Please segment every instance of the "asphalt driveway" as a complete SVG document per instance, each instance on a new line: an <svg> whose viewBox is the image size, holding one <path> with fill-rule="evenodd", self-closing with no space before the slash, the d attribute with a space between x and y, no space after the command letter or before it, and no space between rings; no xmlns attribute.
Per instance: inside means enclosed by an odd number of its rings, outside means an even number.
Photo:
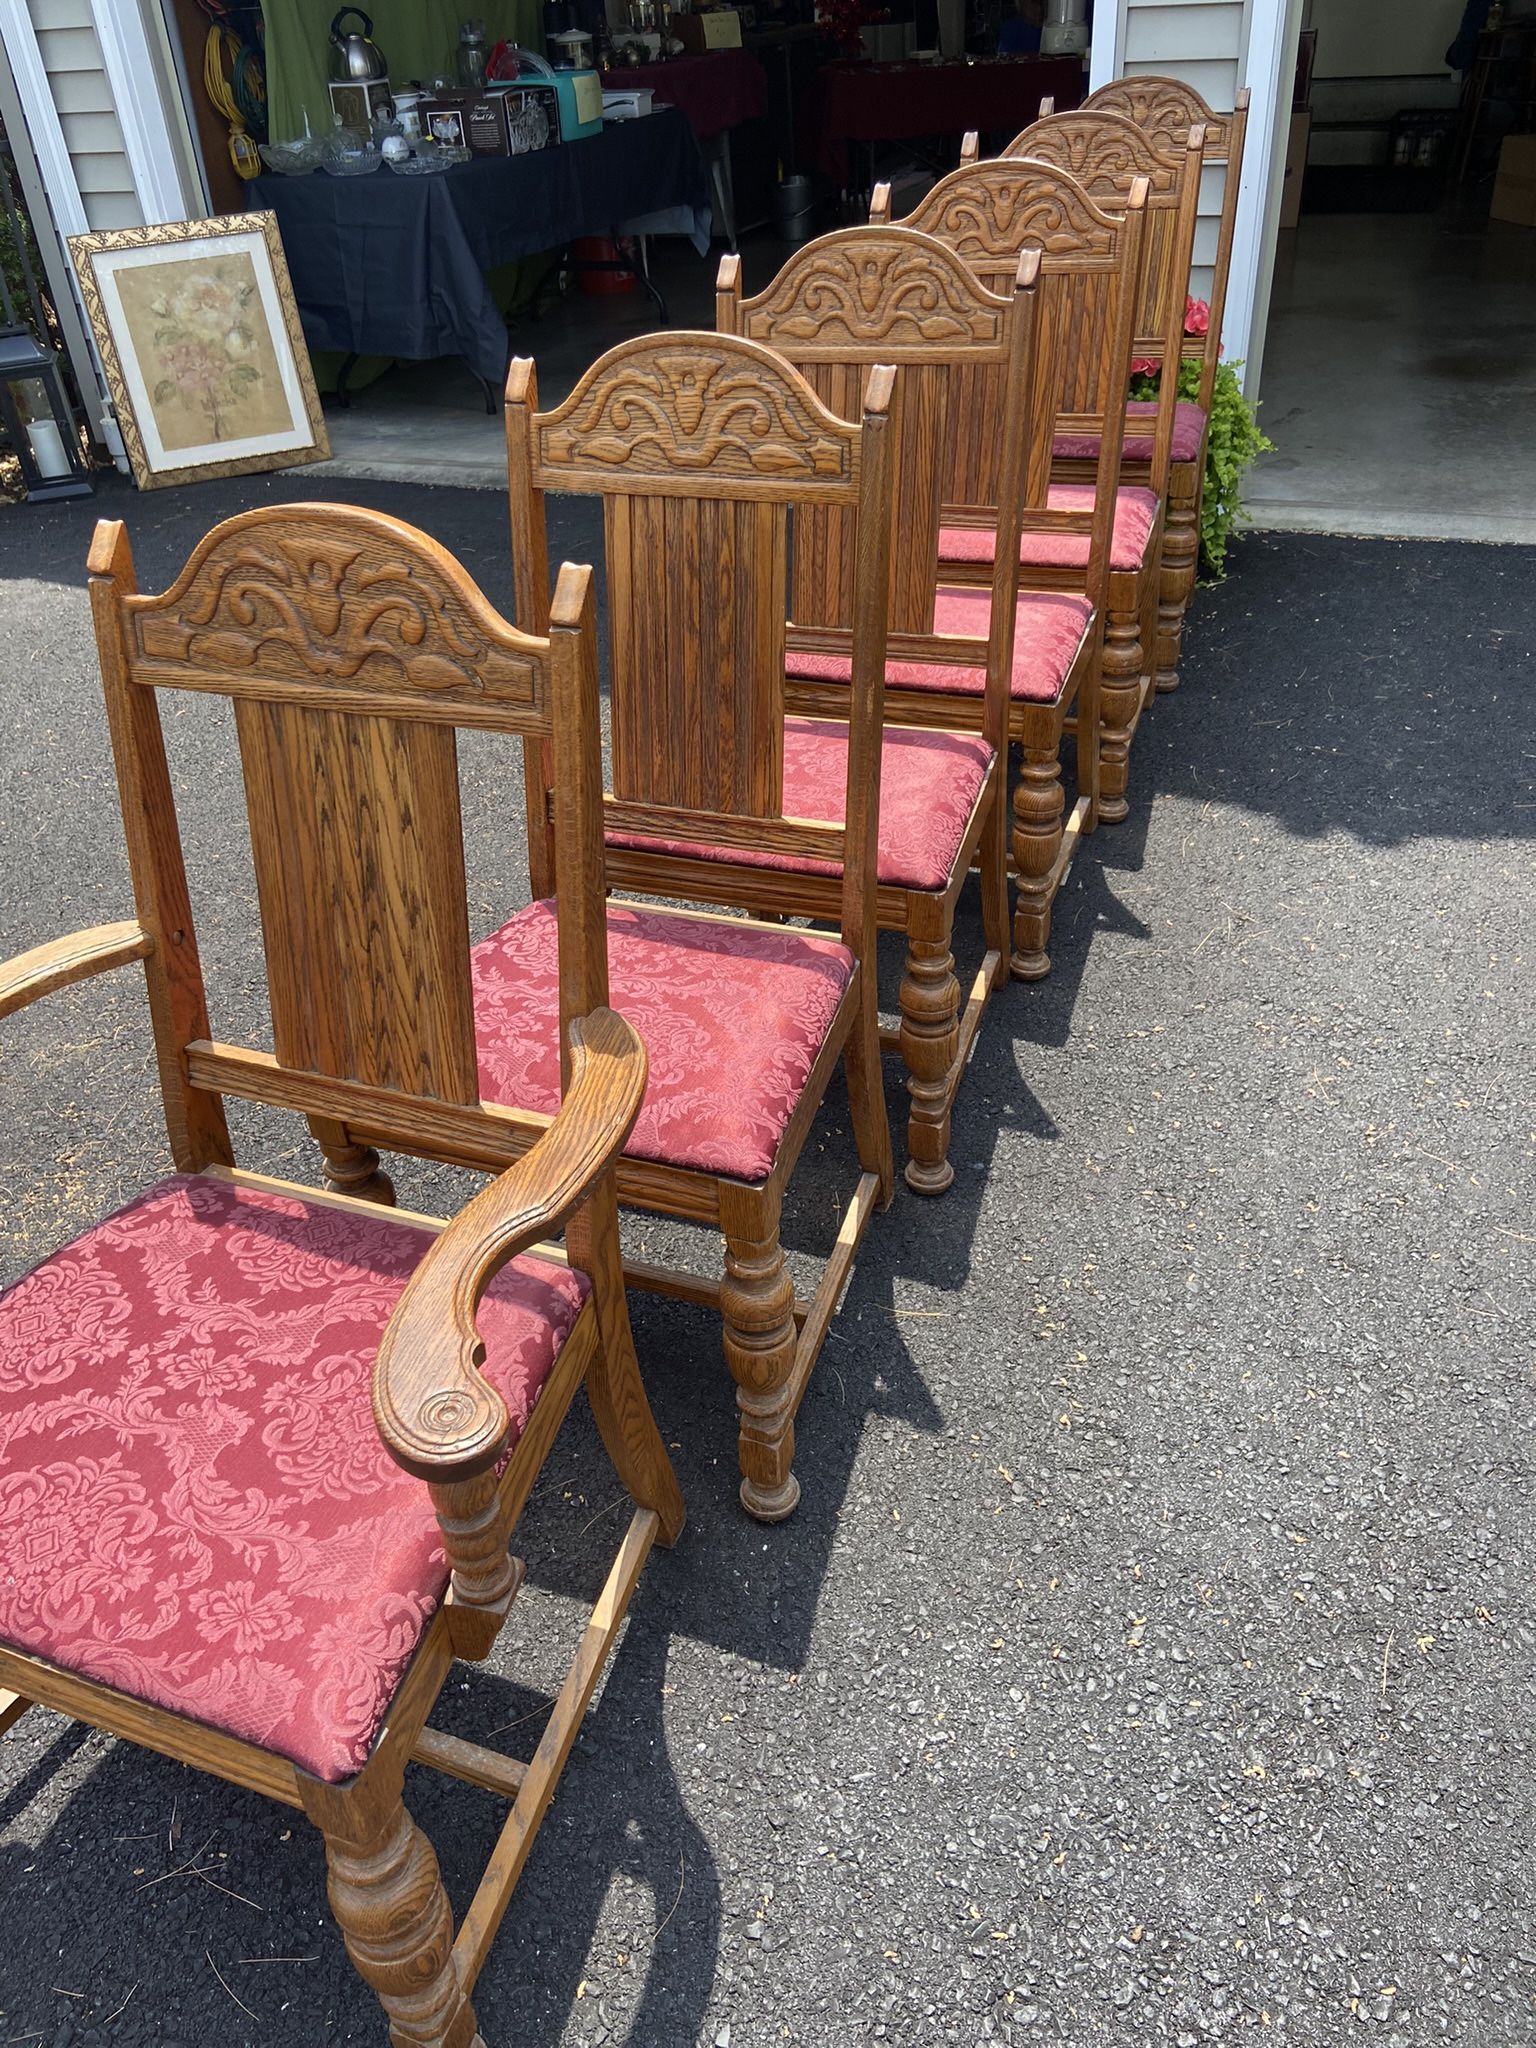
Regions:
<svg viewBox="0 0 1536 2048"><path fill-rule="evenodd" d="M1059 901L1050 981L1009 990L992 1010L955 1118L956 1187L936 1204L903 1193L872 1233L800 1419L801 1510L770 1531L737 1510L732 1400L709 1316L638 1298L636 1339L692 1513L682 1544L643 1580L626 1637L480 1983L479 2013L490 2048L1085 2043L1528 2044L1536 2033L1533 1400L1536 552L1255 535L1193 612L1182 691L1151 711L1134 753L1131 820L1091 844ZM0 2044L373 2044L383 2028L327 1917L319 1842L285 1810L36 1712L0 1744ZM0 513L0 944L6 953L131 907L82 587L93 511L127 517L146 588L160 585L215 516L306 489L302 477ZM55 998L0 1032L0 1279L166 1168L139 984L129 972ZM490 1668L457 1674L446 1725L520 1746L617 1521L616 1488L584 1420L566 1432L523 1524L531 1587ZM262 1029L259 956L231 736L221 706L186 700L168 718L219 1035ZM518 767L503 748L466 744L472 923L486 930L525 890ZM494 494L327 484L425 525L507 602L504 513ZM472 1789L414 1774L408 1793L462 1906L500 1811ZM797 1248L825 1245L852 1153L835 1103L787 1224ZM246 1164L305 1177L314 1166L301 1125L242 1114ZM453 1176L402 1168L403 1201L453 1202ZM589 510L560 508L562 551L591 556Z"/></svg>

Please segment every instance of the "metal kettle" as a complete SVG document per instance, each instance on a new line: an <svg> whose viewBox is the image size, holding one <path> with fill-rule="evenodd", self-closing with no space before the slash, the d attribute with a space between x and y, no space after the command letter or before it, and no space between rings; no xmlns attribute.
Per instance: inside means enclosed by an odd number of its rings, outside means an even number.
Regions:
<svg viewBox="0 0 1536 2048"><path fill-rule="evenodd" d="M345 7L337 12L330 25L330 40L340 54L339 77L361 83L388 78L388 67L382 52L372 40L373 21L361 8ZM342 24L350 15L362 23L362 32L343 33Z"/></svg>

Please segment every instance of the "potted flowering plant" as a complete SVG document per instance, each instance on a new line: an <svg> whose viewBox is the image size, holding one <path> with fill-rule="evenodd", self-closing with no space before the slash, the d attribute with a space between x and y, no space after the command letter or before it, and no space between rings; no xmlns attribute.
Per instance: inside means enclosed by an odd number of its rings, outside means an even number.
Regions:
<svg viewBox="0 0 1536 2048"><path fill-rule="evenodd" d="M822 32L833 40L844 57L858 57L864 54L863 27L882 19L888 19L888 10L882 11L863 0L818 0L817 20Z"/></svg>
<svg viewBox="0 0 1536 2048"><path fill-rule="evenodd" d="M1202 559L1213 581L1224 576L1227 548L1233 531L1245 518L1241 496L1242 477L1256 458L1274 446L1257 426L1255 410L1244 397L1236 374L1240 364L1218 363L1212 392L1200 521ZM1162 366L1154 359L1134 358L1131 365L1130 399L1144 401L1157 398ZM1203 340L1210 330L1210 309L1207 301L1186 297L1185 336ZM1198 396L1201 365L1185 358L1179 368L1178 398L1194 399Z"/></svg>

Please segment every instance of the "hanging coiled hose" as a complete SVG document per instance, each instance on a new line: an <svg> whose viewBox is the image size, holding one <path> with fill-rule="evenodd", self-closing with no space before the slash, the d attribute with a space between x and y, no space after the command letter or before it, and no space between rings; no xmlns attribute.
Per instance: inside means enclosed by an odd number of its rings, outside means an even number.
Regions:
<svg viewBox="0 0 1536 2048"><path fill-rule="evenodd" d="M267 132L265 80L261 52L226 23L216 22L209 30L205 44L203 74L205 92L214 109L229 125L229 153L235 170L242 179L255 178L263 169L256 144Z"/></svg>

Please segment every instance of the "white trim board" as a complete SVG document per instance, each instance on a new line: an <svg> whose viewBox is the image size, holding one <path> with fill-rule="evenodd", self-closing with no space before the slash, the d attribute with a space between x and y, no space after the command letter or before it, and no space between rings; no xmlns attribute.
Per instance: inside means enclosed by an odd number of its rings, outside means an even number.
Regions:
<svg viewBox="0 0 1536 2048"><path fill-rule="evenodd" d="M110 403L64 236L88 230L83 202L31 18L24 0L0 0L0 100L13 141L16 166L37 232L38 245L92 435L106 446L121 469L127 470L126 452Z"/></svg>
<svg viewBox="0 0 1536 2048"><path fill-rule="evenodd" d="M186 136L173 131L159 83L166 54L153 49L138 0L90 0L105 72L109 82L136 193L145 225L196 217L206 202L202 194L187 191L180 169L186 150ZM185 111L180 106L180 84L173 76L170 81L177 94L177 104L185 128Z"/></svg>

